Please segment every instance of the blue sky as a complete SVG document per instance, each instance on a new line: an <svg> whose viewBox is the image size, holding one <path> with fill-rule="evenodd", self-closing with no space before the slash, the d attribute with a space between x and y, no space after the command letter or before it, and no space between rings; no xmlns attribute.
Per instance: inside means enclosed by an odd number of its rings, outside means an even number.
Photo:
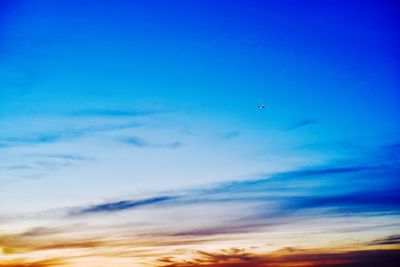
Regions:
<svg viewBox="0 0 400 267"><path fill-rule="evenodd" d="M354 216L354 227L360 227L359 241L375 243L397 233L390 227L398 221L398 173L398 151L400 123L398 5L393 1L290 1L82 1L18 0L0 2L0 224L3 217L5 230L0 233L9 235L36 227L52 227L57 224L67 235L76 236L69 229L79 223L89 228L93 225L109 224L123 232L118 223L103 217L103 211L121 214L139 224L147 220L152 221L151 229L134 228L133 233L150 232L153 237L163 231L176 242L177 233L210 233L223 234L219 229L264 235L268 217L275 222L288 221L291 229L303 226L304 218L317 221L304 235L320 229L322 224L335 225L336 219L345 225L346 216ZM229 239L220 238L217 242L204 245L209 249L226 248ZM238 243L261 246L260 239L247 236ZM292 236L283 235L273 247L281 250ZM185 221L180 230L171 216L176 210ZM317 240L335 240L333 229L327 237L320 231ZM312 244L295 239L299 247L312 248ZM68 218L69 227L51 212ZM116 237L100 228L102 237ZM211 211L209 221L203 217L206 209ZM367 230L373 226L382 226L379 231ZM155 223L164 216L169 217L164 223ZM194 209L199 210L197 215L187 214ZM317 241L314 247L321 248L325 246ZM132 218L138 207L139 218ZM339 239L338 244L351 244ZM373 205L379 198L382 205ZM264 207L271 212L260 212ZM286 231L279 228L277 235Z"/></svg>

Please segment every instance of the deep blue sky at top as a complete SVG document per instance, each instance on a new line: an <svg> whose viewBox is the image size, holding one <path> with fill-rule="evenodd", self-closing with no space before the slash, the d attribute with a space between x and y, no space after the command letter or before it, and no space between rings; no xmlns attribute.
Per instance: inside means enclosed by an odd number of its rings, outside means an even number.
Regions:
<svg viewBox="0 0 400 267"><path fill-rule="evenodd" d="M399 87L399 41L398 26L399 5L394 1L338 1L95 1L0 1L0 50L1 73L0 115L2 120L18 116L67 112L73 110L92 108L134 108L136 103L141 102L187 108L187 112L202 110L205 116L231 117L243 122L257 125L270 123L282 126L292 122L310 119L319 121L323 126L313 134L330 136L334 132L345 132L350 136L371 135L392 133L399 130L398 116L400 112ZM254 109L261 103L267 104L268 114L254 115Z"/></svg>

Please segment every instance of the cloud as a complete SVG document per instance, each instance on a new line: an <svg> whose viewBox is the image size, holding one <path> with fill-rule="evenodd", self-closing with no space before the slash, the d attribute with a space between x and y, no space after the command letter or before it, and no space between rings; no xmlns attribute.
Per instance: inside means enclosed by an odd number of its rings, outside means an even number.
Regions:
<svg viewBox="0 0 400 267"><path fill-rule="evenodd" d="M313 250L300 250L296 249L288 250L267 254L259 254L253 253L244 249L233 248L214 252L194 251L194 256L188 260L179 260L173 257L163 257L158 259L159 266L166 267L199 267L201 266L208 267L278 267L283 266L288 267L303 266L326 267L354 267L369 266L392 267L397 266L400 259L400 250L375 250L365 251L343 252L320 252Z"/></svg>
<svg viewBox="0 0 400 267"><path fill-rule="evenodd" d="M166 224L173 223L174 227L162 225L154 219L146 223L149 228L139 230L133 225L131 238L135 238L144 246L166 246L190 245L219 240L225 240L227 235L233 237L250 233L263 233L275 227L294 227L300 222L318 220L322 218L341 218L348 215L358 217L379 218L379 216L400 216L400 183L398 182L399 168L396 163L389 160L385 164L369 165L357 159L353 165L342 163L332 163L326 166L312 166L298 170L268 175L259 179L241 180L194 188L172 191L141 199L123 199L68 209L64 209L56 215L66 219L81 219L108 220L106 215L138 209L138 220L144 214L152 219L165 214L174 213L172 221L167 220ZM61 243L35 245L35 249L73 247L94 244L85 240L71 240ZM344 232L348 231L361 232L371 231L371 228L366 229L362 223L355 223L348 227L325 226L324 231ZM397 236L370 241L377 245L398 241ZM367 226L391 231L393 227L380 223L372 223ZM31 230L30 238L36 233L46 233L46 229ZM95 238L96 246L106 246ZM94 215L93 218L78 218L86 215ZM182 218L182 225L178 222L174 218ZM13 249L24 246L15 243ZM365 162L371 162L372 158L367 158ZM131 241L121 241L127 245ZM206 206L211 212L203 210ZM113 241L113 236L107 240ZM314 228L317 232L321 229ZM141 238L146 239L145 243Z"/></svg>
<svg viewBox="0 0 400 267"><path fill-rule="evenodd" d="M397 179L400 172L399 166L388 161L387 164L369 165L362 163L358 165L333 164L322 167L311 167L298 170L268 175L264 178L229 182L187 190L182 190L171 192L172 196L156 195L152 198L140 200L124 200L91 206L87 208L79 208L77 214L121 211L162 202L166 206L171 207L208 204L222 208L227 203L253 203L264 206L268 205L274 208L254 210L251 218L244 217L236 224L231 222L230 226L222 225L210 225L204 228L200 228L174 233L176 235L212 235L232 232L251 231L276 220L280 223L279 219L312 209L315 217L326 213L341 214L367 214L373 212L383 212L400 213L400 184ZM141 141L135 140L141 146Z"/></svg>
<svg viewBox="0 0 400 267"><path fill-rule="evenodd" d="M335 166L331 167L326 167L320 168L322 167L303 169L304 170L292 171L284 174L284 175L298 177L316 176L325 175L329 175L342 174L358 172L369 170L373 167L370 166Z"/></svg>
<svg viewBox="0 0 400 267"><path fill-rule="evenodd" d="M97 133L107 131L127 129L143 126L139 123L124 123L126 124L93 125L94 126L79 127L66 129L62 131L58 131L50 133L39 133L20 136L14 137L0 137L0 148L5 148L19 146L34 145L54 143L62 141L74 139L79 138L85 135Z"/></svg>
<svg viewBox="0 0 400 267"><path fill-rule="evenodd" d="M150 144L142 139L141 138L133 137L128 137L126 138L121 138L120 141L127 144L139 147L146 147L150 146Z"/></svg>
<svg viewBox="0 0 400 267"><path fill-rule="evenodd" d="M296 212L310 210L321 210L313 216L320 216L328 211L334 214L343 213L352 214L378 212L400 212L400 183L396 182L400 171L396 165L371 166L358 165L360 166L332 166L324 168L310 168L289 172L277 174L261 179L230 182L203 190L204 198L208 201L227 201L230 196L233 201L249 201L262 204L272 204L276 208L256 212L258 220L285 217ZM225 196L220 198L216 196Z"/></svg>
<svg viewBox="0 0 400 267"><path fill-rule="evenodd" d="M230 131L232 132L228 132L222 135L221 138L224 140L230 140L235 138L241 135L241 132L237 131Z"/></svg>
<svg viewBox="0 0 400 267"><path fill-rule="evenodd" d="M11 170L26 170L31 168L32 167L28 164L20 164L16 165L12 165L10 166L1 167L2 169Z"/></svg>
<svg viewBox="0 0 400 267"><path fill-rule="evenodd" d="M399 212L400 198L399 199L398 189L385 189L387 190L366 191L362 191L345 194L335 194L331 196L314 196L296 197L286 200L287 204L283 209L287 212L293 212L294 210L324 208L336 208L336 212L349 213L355 214L356 213L380 211L380 212L389 211L394 211Z"/></svg>
<svg viewBox="0 0 400 267"><path fill-rule="evenodd" d="M47 170L55 169L61 167L71 166L73 164L77 164L77 163L86 161L93 160L92 158L86 157L80 155L72 154L50 154L32 153L23 154L19 155L20 164L16 165L7 165L1 166L0 164L0 169L2 169L16 172L21 171L27 170L31 171L49 169Z"/></svg>
<svg viewBox="0 0 400 267"><path fill-rule="evenodd" d="M394 164L399 164L400 162L400 143L394 143L387 145L382 147L382 148L372 152L374 157L372 159L373 162L378 163L385 164L389 163Z"/></svg>
<svg viewBox="0 0 400 267"><path fill-rule="evenodd" d="M146 109L138 110L116 109L85 109L87 110L82 110L69 113L71 115L76 116L91 117L89 116L106 117L124 117L143 116L156 114L161 112L162 111L152 110L144 110Z"/></svg>
<svg viewBox="0 0 400 267"><path fill-rule="evenodd" d="M314 192L310 189L326 186L321 182L328 181L326 185L334 186L333 191L339 187L349 175L361 174L364 172L371 171L375 169L371 166L358 165L352 166L344 166L332 164L334 165L321 167L321 166L305 168L299 170L284 172L266 176L265 178L228 182L204 189L203 192L209 194L238 193L258 193L262 192L269 193L284 193L288 192L295 193L300 193L304 190L303 194L311 194Z"/></svg>
<svg viewBox="0 0 400 267"><path fill-rule="evenodd" d="M58 234L62 234L66 229L61 229L41 227L37 227L35 228L19 234L5 235L0 235L0 247L4 255L5 254L19 254L34 251L50 250L69 249L80 249L102 247L106 246L108 244L96 238L69 238L56 236Z"/></svg>
<svg viewBox="0 0 400 267"><path fill-rule="evenodd" d="M162 148L168 148L173 149L178 148L183 146L183 143L178 141L175 141L175 142L164 144L159 144L158 146Z"/></svg>
<svg viewBox="0 0 400 267"><path fill-rule="evenodd" d="M160 266L166 267L170 267L213 266L233 266L244 266L242 267L251 266L271 266L269 265L258 265L261 264L266 264L271 261L265 256L258 255L248 252L244 249L232 248L213 252L200 251L202 250L193 251L194 254L191 259L183 261L178 260L173 257L163 257L158 259L158 262L160 262Z"/></svg>
<svg viewBox="0 0 400 267"><path fill-rule="evenodd" d="M0 263L0 267L43 267L62 266L63 264L63 262L61 260L57 259L46 259L48 260L36 261L16 260L9 261L5 261Z"/></svg>
<svg viewBox="0 0 400 267"><path fill-rule="evenodd" d="M337 166L333 163L331 166L321 167L314 167L271 175L261 179L237 181L214 185L204 188L196 188L189 190L181 190L174 192L170 192L170 196L161 195L139 200L123 200L79 208L75 208L69 215L80 215L121 212L140 207L145 208L157 204L163 204L163 210L179 207L193 207L206 205L223 210L230 209L230 214L222 220L212 221L206 225L194 224L183 230L169 230L160 232L159 236L200 238L216 237L220 235L250 233L255 232L279 225L292 224L300 218L320 218L328 215L339 216L347 215L394 214L400 214L400 183L396 183L399 172L394 166L366 166L362 165L348 166ZM258 207L248 209L244 212L235 206L237 205L250 204Z"/></svg>
<svg viewBox="0 0 400 267"><path fill-rule="evenodd" d="M62 139L66 137L67 136L62 134L56 133L52 134L41 134L25 136L17 137L11 137L1 138L0 141L0 148L10 147L22 145L39 144L49 143L53 143Z"/></svg>
<svg viewBox="0 0 400 267"><path fill-rule="evenodd" d="M309 119L308 120L304 120L297 123L291 126L287 129L287 131L291 131L296 129L310 125L318 123L318 121Z"/></svg>
<svg viewBox="0 0 400 267"><path fill-rule="evenodd" d="M241 234L246 233L253 232L257 229L264 227L267 225L265 222L249 222L240 221L236 222L232 222L228 225L223 225L211 227L205 227L191 230L187 231L183 231L171 234L171 236L188 236L203 237L207 237L219 235L224 234Z"/></svg>
<svg viewBox="0 0 400 267"><path fill-rule="evenodd" d="M4 235L0 235L0 253L7 255L16 256L33 252L48 251L52 253L61 253L66 249L75 251L78 259L82 255L89 256L95 256L97 255L115 257L113 256L130 257L140 257L137 252L140 251L142 255L146 252L154 256L157 250L156 247L162 248L173 247L179 245L190 245L204 243L204 240L189 238L179 238L179 240L171 237L161 238L153 233L149 234L137 233L132 228L128 228L130 232L124 232L126 225L120 225L123 229L121 232L107 231L113 229L108 226L101 227L93 225L78 224L65 227L35 227L24 232L15 234ZM115 229L121 229L119 226ZM106 230L106 235L103 231ZM150 223L145 224L150 225Z"/></svg>
<svg viewBox="0 0 400 267"><path fill-rule="evenodd" d="M79 210L72 212L72 214L79 215L97 213L110 212L114 212L126 210L135 208L143 206L147 206L164 202L170 201L178 198L174 196L160 196L158 197L150 198L139 200L126 200L95 205Z"/></svg>
<svg viewBox="0 0 400 267"><path fill-rule="evenodd" d="M55 154L30 154L30 156L47 158L54 159L59 159L71 161L85 161L92 160L92 158L87 157L75 154L59 154L53 153Z"/></svg>
<svg viewBox="0 0 400 267"><path fill-rule="evenodd" d="M33 237L49 235L54 234L61 233L62 231L62 229L57 228L39 227L34 227L24 232L19 235L21 237Z"/></svg>
<svg viewBox="0 0 400 267"><path fill-rule="evenodd" d="M375 240L370 242L369 245L400 245L400 234L396 235L391 235L387 237L380 239Z"/></svg>
<svg viewBox="0 0 400 267"><path fill-rule="evenodd" d="M178 148L182 146L182 143L178 141L169 143L161 144L154 143L150 143L146 141L143 139L136 137L123 137L125 138L120 138L119 140L124 143L130 145L143 148L147 147L152 148L160 148L173 149Z"/></svg>

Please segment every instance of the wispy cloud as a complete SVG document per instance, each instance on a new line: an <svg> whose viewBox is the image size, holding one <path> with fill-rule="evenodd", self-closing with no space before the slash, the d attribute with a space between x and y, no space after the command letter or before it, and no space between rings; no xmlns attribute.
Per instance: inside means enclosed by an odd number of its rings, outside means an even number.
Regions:
<svg viewBox="0 0 400 267"><path fill-rule="evenodd" d="M11 137L0 137L0 148L5 148L18 146L35 145L43 144L54 143L62 141L74 139L90 134L107 131L135 128L143 125L139 123L134 122L132 123L118 124L98 125L79 127L71 128L60 131L57 131L49 133L38 133L26 135Z"/></svg>
<svg viewBox="0 0 400 267"><path fill-rule="evenodd" d="M400 234L396 234L398 235L391 235L387 237L380 239L374 240L369 243L369 245L400 245Z"/></svg>
<svg viewBox="0 0 400 267"><path fill-rule="evenodd" d="M126 210L135 208L143 206L148 206L152 205L173 200L177 198L176 196L160 196L158 197L150 198L138 200L126 200L95 205L72 212L73 215L79 215L96 213L109 212L114 212Z"/></svg>
<svg viewBox="0 0 400 267"><path fill-rule="evenodd" d="M57 228L39 227L34 227L30 229L18 235L18 236L23 237L29 237L44 236L59 233L63 230Z"/></svg>
<svg viewBox="0 0 400 267"><path fill-rule="evenodd" d="M0 262L0 267L23 267L21 266L28 267L48 267L59 266L63 264L63 262L59 259L46 259L48 260L37 261L19 260L15 260L5 261L1 263Z"/></svg>
<svg viewBox="0 0 400 267"><path fill-rule="evenodd" d="M240 136L241 134L241 132L237 131L230 131L232 132L228 132L222 135L221 138L221 139L226 140L230 140Z"/></svg>
<svg viewBox="0 0 400 267"><path fill-rule="evenodd" d="M295 130L296 129L310 125L318 123L318 121L309 119L305 120L304 120L297 123L289 127L288 127L287 131Z"/></svg>
<svg viewBox="0 0 400 267"><path fill-rule="evenodd" d="M48 153L46 154L29 154L30 157L41 158L58 159L72 161L85 161L92 160L92 158L80 155L75 154L71 154L53 153Z"/></svg>
<svg viewBox="0 0 400 267"><path fill-rule="evenodd" d="M93 158L75 154L51 153L29 153L25 154L21 154L17 156L19 163L13 165L6 162L0 165L0 170L4 170L11 174L15 177L26 178L37 178L41 177L50 171L53 171L61 168L74 166L78 164L86 163L95 159Z"/></svg>
<svg viewBox="0 0 400 267"><path fill-rule="evenodd" d="M264 223L266 222L255 221L253 218L253 222L241 220L237 221L231 221L229 225L224 224L215 226L207 226L200 228L194 229L187 231L177 231L176 233L172 233L171 236L180 236L203 237L207 237L220 235L227 234L237 234L250 233L255 231L270 224L271 225L276 222Z"/></svg>
<svg viewBox="0 0 400 267"><path fill-rule="evenodd" d="M142 147L142 148L146 147L155 148L162 148L173 149L181 147L183 145L182 143L178 141L169 143L162 143L164 144L156 143L151 143L141 138L130 136L132 137L128 137L120 138L119 141L126 144L138 147Z"/></svg>
<svg viewBox="0 0 400 267"><path fill-rule="evenodd" d="M91 117L89 116L108 117L128 117L141 116L152 115L157 114L163 112L160 110L138 109L134 110L122 109L88 109L84 110L81 110L69 113L70 115L77 116L86 116Z"/></svg>
<svg viewBox="0 0 400 267"><path fill-rule="evenodd" d="M17 164L19 165L14 165L1 167L1 169L12 170L24 170L29 169L32 167L28 164Z"/></svg>
<svg viewBox="0 0 400 267"><path fill-rule="evenodd" d="M150 144L144 140L140 138L136 137L127 137L125 138L120 138L120 141L127 144L139 147L146 147L150 146Z"/></svg>
<svg viewBox="0 0 400 267"><path fill-rule="evenodd" d="M55 250L68 248L71 249L80 249L100 247L106 246L106 243L100 240L93 238L63 238L59 236L52 236L53 232L47 232L46 233L47 229L43 228L42 230L30 233L26 232L21 234L9 235L0 236L0 246L4 254L16 254L27 253L33 251Z"/></svg>
<svg viewBox="0 0 400 267"><path fill-rule="evenodd" d="M344 213L351 213L351 214L367 212L380 212L391 211L400 212L400 210L397 208L400 204L400 199L398 193L398 188L393 190L389 189L369 191L362 191L344 194L337 194L330 196L316 196L294 197L287 200L287 205L283 206L286 212L292 212L296 210L306 209L329 208L336 208L335 212Z"/></svg>
<svg viewBox="0 0 400 267"><path fill-rule="evenodd" d="M3 147L3 148L21 145L37 144L52 143L56 142L62 139L67 137L67 135L64 135L59 133L55 133L53 134L40 134L27 136L15 137L11 137L1 138L0 141L0 148Z"/></svg>

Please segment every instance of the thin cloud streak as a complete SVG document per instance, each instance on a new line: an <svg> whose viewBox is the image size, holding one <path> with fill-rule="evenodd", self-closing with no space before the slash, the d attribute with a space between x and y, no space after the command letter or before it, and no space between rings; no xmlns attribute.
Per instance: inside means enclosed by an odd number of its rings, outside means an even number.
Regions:
<svg viewBox="0 0 400 267"><path fill-rule="evenodd" d="M138 147L145 148L158 148L175 149L180 147L183 145L182 143L178 141L170 143L163 144L151 143L148 142L143 139L136 137L127 137L123 138L120 138L119 141L126 144Z"/></svg>
<svg viewBox="0 0 400 267"><path fill-rule="evenodd" d="M64 262L59 259L46 259L48 260L37 261L17 260L9 261L5 261L1 263L0 262L0 267L45 267L62 266Z"/></svg>
<svg viewBox="0 0 400 267"><path fill-rule="evenodd" d="M378 245L400 245L400 234L396 234L398 235L391 235L387 237L380 239L375 240L370 242L369 245L373 246Z"/></svg>
<svg viewBox="0 0 400 267"><path fill-rule="evenodd" d="M126 200L96 205L91 206L83 209L72 212L72 215L80 215L96 213L110 212L114 212L126 210L135 208L143 206L147 206L164 202L170 201L178 198L174 196L160 196L158 197L151 198L139 200Z"/></svg>
<svg viewBox="0 0 400 267"><path fill-rule="evenodd" d="M287 129L287 131L291 131L294 130L307 126L311 125L316 124L319 122L315 120L307 119L309 120L304 120L297 123L291 126Z"/></svg>
<svg viewBox="0 0 400 267"><path fill-rule="evenodd" d="M84 127L80 127L73 129L69 129L64 131L60 131L52 133L40 133L23 136L15 137L6 137L0 138L0 148L6 148L18 146L38 145L43 144L48 144L79 138L85 135L108 131L135 128L142 126L144 124L136 123L124 123L126 124L110 125L101 125Z"/></svg>
<svg viewBox="0 0 400 267"><path fill-rule="evenodd" d="M35 154L30 156L39 157L55 159L59 159L75 161L85 161L94 160L91 158L75 154Z"/></svg>
<svg viewBox="0 0 400 267"><path fill-rule="evenodd" d="M222 135L221 138L221 139L225 140L229 140L239 137L241 134L241 132L237 131L230 131L232 132L228 132Z"/></svg>
<svg viewBox="0 0 400 267"><path fill-rule="evenodd" d="M54 134L41 134L37 135L28 136L16 137L9 137L0 139L0 148L12 147L15 146L32 144L36 144L53 143L65 138L70 135Z"/></svg>
<svg viewBox="0 0 400 267"><path fill-rule="evenodd" d="M87 110L82 110L69 113L69 115L76 116L89 117L93 116L94 117L126 117L145 116L158 114L164 111L158 110L148 110L142 109L142 110L114 109L85 109Z"/></svg>

